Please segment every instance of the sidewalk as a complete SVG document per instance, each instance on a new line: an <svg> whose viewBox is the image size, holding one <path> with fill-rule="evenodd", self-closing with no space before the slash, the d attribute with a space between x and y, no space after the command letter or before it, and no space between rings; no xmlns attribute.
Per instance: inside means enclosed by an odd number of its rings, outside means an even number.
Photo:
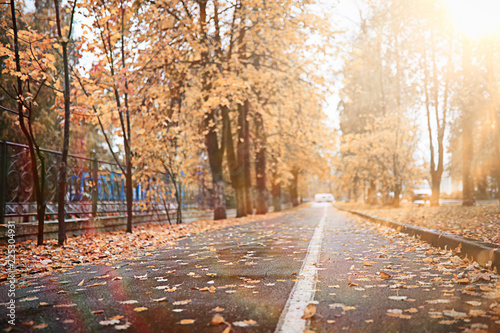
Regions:
<svg viewBox="0 0 500 333"><path fill-rule="evenodd" d="M434 246L452 250L459 256L469 258L488 268L500 271L500 205L483 205L471 207L452 206L430 207L416 207L412 205L396 208L347 203L335 203L334 206L338 209L343 210L411 235L429 243Z"/></svg>

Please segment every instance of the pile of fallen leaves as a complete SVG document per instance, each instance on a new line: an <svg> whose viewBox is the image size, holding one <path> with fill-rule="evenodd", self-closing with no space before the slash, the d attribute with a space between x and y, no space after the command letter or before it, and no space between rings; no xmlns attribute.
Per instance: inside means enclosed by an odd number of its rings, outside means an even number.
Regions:
<svg viewBox="0 0 500 333"><path fill-rule="evenodd" d="M112 231L101 233L90 233L73 237L68 237L66 244L60 248L55 239L46 240L44 245L38 247L35 240L28 240L16 243L16 277L20 280L34 274L49 274L55 270L63 270L82 264L105 264L110 265L116 261L152 255L148 252L166 245L172 245L178 239L192 235L236 225L267 219L283 215L283 212L264 215L249 216L241 218L231 218L217 221L209 220L202 220L186 224L175 225L157 224L147 224L134 227L133 233L126 233L122 231ZM6 267L0 267L0 283L5 283L8 277ZM0 245L0 255L7 257L8 250L7 245Z"/></svg>
<svg viewBox="0 0 500 333"><path fill-rule="evenodd" d="M372 206L363 204L343 203L336 203L335 205L343 209L347 209L396 221L401 223L414 225L420 227L456 234L465 237L485 242L496 244L500 244L500 205L496 204L487 204L468 207L464 207L457 205L444 205L439 207L419 206L409 204L405 204L399 208L395 208L384 206Z"/></svg>

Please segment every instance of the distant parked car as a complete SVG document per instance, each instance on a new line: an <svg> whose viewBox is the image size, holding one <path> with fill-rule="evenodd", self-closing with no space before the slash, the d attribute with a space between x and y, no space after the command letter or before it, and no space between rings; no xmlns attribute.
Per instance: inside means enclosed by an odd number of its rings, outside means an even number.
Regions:
<svg viewBox="0 0 500 333"><path fill-rule="evenodd" d="M432 191L429 189L417 189L413 191L412 200L412 202L422 201L425 203L430 202Z"/></svg>
<svg viewBox="0 0 500 333"><path fill-rule="evenodd" d="M328 193L317 193L319 194L315 194L314 199L317 202L334 202L335 200L334 196L332 194Z"/></svg>

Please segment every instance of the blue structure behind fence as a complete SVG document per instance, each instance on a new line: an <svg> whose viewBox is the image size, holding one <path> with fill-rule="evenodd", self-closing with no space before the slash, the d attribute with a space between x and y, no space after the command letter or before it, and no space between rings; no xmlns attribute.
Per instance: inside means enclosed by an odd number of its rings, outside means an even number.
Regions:
<svg viewBox="0 0 500 333"><path fill-rule="evenodd" d="M94 216L118 215L126 213L125 178L117 163L69 154L68 161L66 203L65 210L68 218L87 218ZM28 146L12 142L0 141L0 224L8 220L16 220L20 222L34 221L36 217L36 205ZM174 210L178 208L173 194L174 190L167 174L160 172L156 172L148 177L144 177L141 181L135 182L133 192L133 209L135 213L163 213L167 210ZM60 152L46 149L42 149L46 173L44 193L44 200L46 204L46 220L57 219L57 196L58 170L61 156ZM191 187L181 186L183 208L202 208L207 205L209 194L207 190L198 186Z"/></svg>

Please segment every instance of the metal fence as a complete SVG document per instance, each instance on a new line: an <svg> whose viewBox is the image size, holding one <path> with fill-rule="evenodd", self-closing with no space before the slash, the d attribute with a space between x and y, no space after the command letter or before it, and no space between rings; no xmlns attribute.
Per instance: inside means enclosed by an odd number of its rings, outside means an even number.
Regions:
<svg viewBox="0 0 500 333"><path fill-rule="evenodd" d="M67 166L67 183L65 212L68 218L85 218L100 216L121 215L126 213L125 184L125 178L117 163L91 158L69 154ZM5 220L16 220L20 222L27 222L36 220L36 205L31 166L31 162L27 145L3 141L0 141L0 223L5 223ZM173 196L173 188L167 173L155 172L154 174L134 183L133 192L133 213L165 213L167 209L172 211L178 208ZM46 207L46 220L53 220L57 218L58 186L59 168L61 156L60 152L47 149L41 149L45 164L45 186L43 190ZM183 208L197 208L207 204L208 192L202 187L183 185L181 189ZM38 164L39 171L42 166Z"/></svg>

